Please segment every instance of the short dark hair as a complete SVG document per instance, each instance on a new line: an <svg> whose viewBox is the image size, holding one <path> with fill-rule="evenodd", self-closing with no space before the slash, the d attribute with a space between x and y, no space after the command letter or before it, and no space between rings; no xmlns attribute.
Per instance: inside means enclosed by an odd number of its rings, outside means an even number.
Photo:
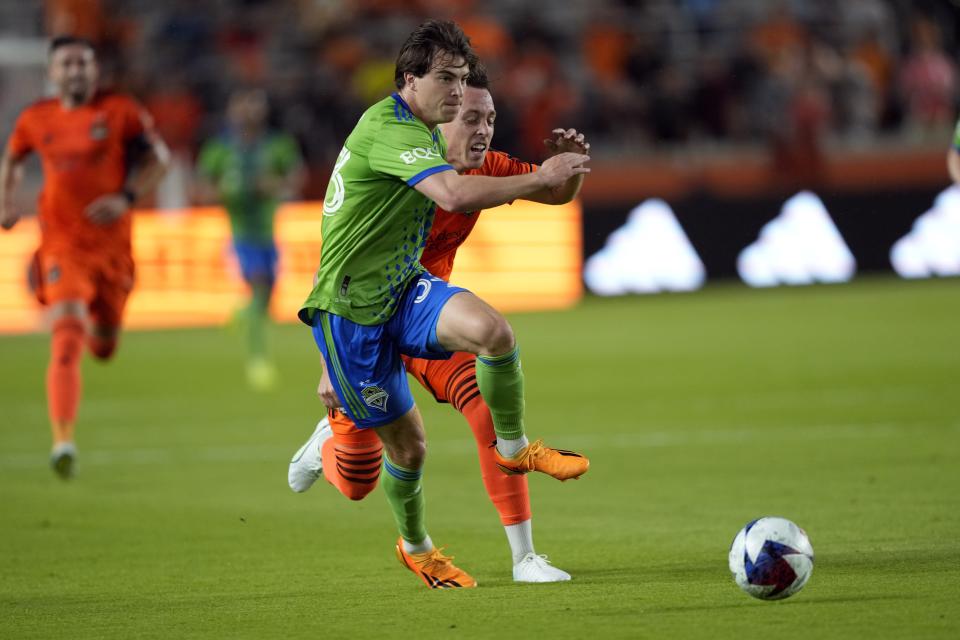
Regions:
<svg viewBox="0 0 960 640"><path fill-rule="evenodd" d="M452 21L428 20L414 30L403 45L397 57L395 71L395 83L398 90L405 85L404 74L411 73L417 77L422 77L428 73L435 61L435 55L441 52L454 57L462 57L470 68L474 68L477 58L470 44L470 40L458 25Z"/></svg>
<svg viewBox="0 0 960 640"><path fill-rule="evenodd" d="M466 85L472 88L489 90L490 86L490 83L486 68L481 61L477 60L474 65L470 70L466 78Z"/></svg>
<svg viewBox="0 0 960 640"><path fill-rule="evenodd" d="M79 45L89 49L95 53L95 47L91 41L83 37L72 35L60 35L53 38L50 43L48 51L48 55L51 55L58 49L65 46L75 45Z"/></svg>

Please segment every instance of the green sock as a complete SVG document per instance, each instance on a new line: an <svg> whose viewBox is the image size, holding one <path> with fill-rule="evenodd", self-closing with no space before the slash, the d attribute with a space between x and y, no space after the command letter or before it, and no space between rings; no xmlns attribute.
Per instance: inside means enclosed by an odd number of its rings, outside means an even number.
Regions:
<svg viewBox="0 0 960 640"><path fill-rule="evenodd" d="M427 535L425 524L425 502L422 490L421 481L422 469L412 470L397 466L384 455L384 470L387 472L382 475L382 485L397 524L401 536L404 540L416 544L426 539Z"/></svg>
<svg viewBox="0 0 960 640"><path fill-rule="evenodd" d="M520 439L524 434L524 379L519 356L519 349L516 345L510 352L496 356L478 356L476 360L476 377L479 390L491 413L495 432L499 439Z"/></svg>
<svg viewBox="0 0 960 640"><path fill-rule="evenodd" d="M267 352L266 335L268 320L267 316L269 303L271 295L271 289L268 285L256 284L252 288L252 297L246 312L246 316L248 327L248 352L252 358L265 358Z"/></svg>

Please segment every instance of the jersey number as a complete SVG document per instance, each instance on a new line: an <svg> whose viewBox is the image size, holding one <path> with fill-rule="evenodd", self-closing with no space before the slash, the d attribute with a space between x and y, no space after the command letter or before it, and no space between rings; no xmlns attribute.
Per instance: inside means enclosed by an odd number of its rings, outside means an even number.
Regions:
<svg viewBox="0 0 960 640"><path fill-rule="evenodd" d="M339 154L333 170L327 192L327 196L324 201L323 214L327 216L334 215L343 205L345 193L344 181L341 172L345 164L350 160L351 153L345 146ZM332 188L333 193L330 193Z"/></svg>

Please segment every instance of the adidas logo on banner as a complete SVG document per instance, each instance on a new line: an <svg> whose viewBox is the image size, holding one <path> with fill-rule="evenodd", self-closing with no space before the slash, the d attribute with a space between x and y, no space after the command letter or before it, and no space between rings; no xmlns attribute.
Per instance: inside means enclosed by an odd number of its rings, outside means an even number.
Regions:
<svg viewBox="0 0 960 640"><path fill-rule="evenodd" d="M606 296L630 293L653 293L663 291L688 291L701 288L706 276L705 267L667 203L659 199L649 199L631 211L625 225L613 232L602 249L587 260L584 269L584 279L587 286L593 293Z"/></svg>
<svg viewBox="0 0 960 640"><path fill-rule="evenodd" d="M814 193L804 191L790 198L784 205L780 214L762 228L758 240L744 249L738 257L737 270L744 282L753 287L768 287L782 284L795 285L811 284L815 282L834 283L850 281L856 270L855 259L822 202Z"/></svg>
<svg viewBox="0 0 960 640"><path fill-rule="evenodd" d="M890 261L895 271L904 278L925 278L933 276L960 276L960 187L952 186L939 194L935 200L933 208L922 215L915 221L910 232L894 244L890 252Z"/></svg>

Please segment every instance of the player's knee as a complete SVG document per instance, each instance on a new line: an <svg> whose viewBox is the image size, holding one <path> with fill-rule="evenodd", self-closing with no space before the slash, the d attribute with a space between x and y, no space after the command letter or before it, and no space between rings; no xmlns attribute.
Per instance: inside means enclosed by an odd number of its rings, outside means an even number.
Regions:
<svg viewBox="0 0 960 640"><path fill-rule="evenodd" d="M399 443L395 443L388 452L390 462L405 469L409 469L413 470L422 468L426 455L426 442L423 438L414 437Z"/></svg>
<svg viewBox="0 0 960 640"><path fill-rule="evenodd" d="M274 278L267 274L262 274L251 277L248 281L252 291L254 304L260 309L265 310L269 308L270 303L273 293L275 282Z"/></svg>
<svg viewBox="0 0 960 640"><path fill-rule="evenodd" d="M459 336L463 344L472 352L478 354L498 355L510 351L514 345L514 335L511 327L504 317L491 309L484 313L479 313L463 320L459 327Z"/></svg>
<svg viewBox="0 0 960 640"><path fill-rule="evenodd" d="M364 484L356 482L352 482L341 488L341 493L347 498L352 501L361 501L375 489L378 483L375 481L368 484Z"/></svg>
<svg viewBox="0 0 960 640"><path fill-rule="evenodd" d="M87 344L91 354L96 358L103 361L110 360L116 352L118 342L116 338L106 338L91 336L88 340Z"/></svg>
<svg viewBox="0 0 960 640"><path fill-rule="evenodd" d="M485 324L482 343L484 353L494 355L498 355L506 353L512 350L515 345L515 338L512 328L504 317L498 314L495 316L488 316Z"/></svg>
<svg viewBox="0 0 960 640"><path fill-rule="evenodd" d="M81 319L70 315L58 318L53 324L50 357L51 366L58 367L75 367L79 361L82 352L85 329Z"/></svg>
<svg viewBox="0 0 960 640"><path fill-rule="evenodd" d="M96 323L87 339L87 347L91 354L97 359L103 361L111 359L115 352L118 344L119 330L114 324L104 323Z"/></svg>

